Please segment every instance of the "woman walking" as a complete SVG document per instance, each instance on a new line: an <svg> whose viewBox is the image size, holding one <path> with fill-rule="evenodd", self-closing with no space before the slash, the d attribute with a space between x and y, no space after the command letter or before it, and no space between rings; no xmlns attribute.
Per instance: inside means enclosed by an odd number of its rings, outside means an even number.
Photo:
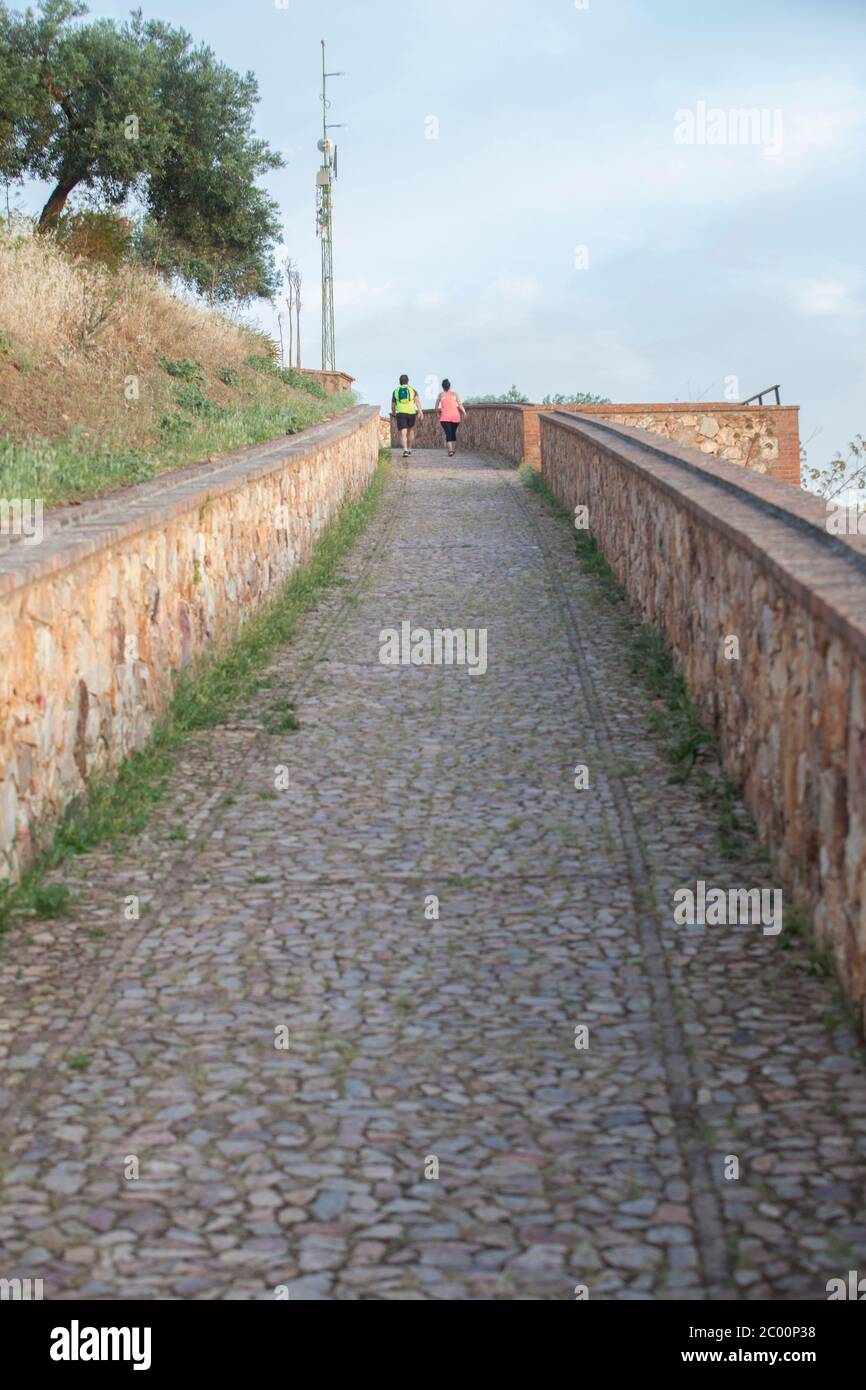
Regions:
<svg viewBox="0 0 866 1390"><path fill-rule="evenodd" d="M465 419L467 412L456 392L452 391L450 382L447 378L442 381L442 390L437 398L436 407L445 436L449 458L453 457L456 451L457 431L462 419Z"/></svg>

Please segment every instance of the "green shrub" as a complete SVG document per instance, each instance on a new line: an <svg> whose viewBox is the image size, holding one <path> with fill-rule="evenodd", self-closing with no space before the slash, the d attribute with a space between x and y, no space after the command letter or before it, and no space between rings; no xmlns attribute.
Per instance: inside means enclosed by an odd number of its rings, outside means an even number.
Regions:
<svg viewBox="0 0 866 1390"><path fill-rule="evenodd" d="M193 422L190 418L176 412L161 417L160 424L160 429L167 439L173 439L184 435L193 427Z"/></svg>
<svg viewBox="0 0 866 1390"><path fill-rule="evenodd" d="M322 384L314 379L306 376L297 371L288 369L280 373L281 378L286 384L295 388L305 390L316 399L323 400L329 399L329 394Z"/></svg>
<svg viewBox="0 0 866 1390"><path fill-rule="evenodd" d="M133 225L128 219L106 210L87 209L63 214L59 219L55 231L56 241L67 254L83 260L103 265L112 271L116 270L127 256L131 242Z"/></svg>
<svg viewBox="0 0 866 1390"><path fill-rule="evenodd" d="M221 417L223 413L222 408L208 398L197 381L191 381L175 388L174 395L175 400L180 410L185 411L202 418L217 419Z"/></svg>
<svg viewBox="0 0 866 1390"><path fill-rule="evenodd" d="M45 918L54 918L63 916L69 904L70 896L70 891L67 885L55 882L40 884L33 894L33 907L38 916Z"/></svg>
<svg viewBox="0 0 866 1390"><path fill-rule="evenodd" d="M168 375L188 381L204 382L204 372L200 365L187 359L173 359L159 354L156 359L158 364Z"/></svg>
<svg viewBox="0 0 866 1390"><path fill-rule="evenodd" d="M245 360L248 365L277 379L290 388L304 391L318 400L330 400L329 394L322 384L314 379L306 376L299 370L281 367L274 358L265 355L251 354Z"/></svg>

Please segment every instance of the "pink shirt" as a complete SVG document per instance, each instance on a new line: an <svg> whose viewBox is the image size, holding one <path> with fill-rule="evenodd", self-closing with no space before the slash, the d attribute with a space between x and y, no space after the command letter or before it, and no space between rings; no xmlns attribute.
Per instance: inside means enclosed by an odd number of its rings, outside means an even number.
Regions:
<svg viewBox="0 0 866 1390"><path fill-rule="evenodd" d="M460 412L457 403L455 394L451 389L443 393L440 405L440 420L446 422L459 423L461 419Z"/></svg>

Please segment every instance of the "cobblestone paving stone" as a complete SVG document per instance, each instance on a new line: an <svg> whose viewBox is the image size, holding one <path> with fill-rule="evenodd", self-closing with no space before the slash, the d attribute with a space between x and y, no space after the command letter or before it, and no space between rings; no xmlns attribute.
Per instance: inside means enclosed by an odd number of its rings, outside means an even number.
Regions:
<svg viewBox="0 0 866 1390"><path fill-rule="evenodd" d="M493 460L419 451L408 470L397 461L381 511L291 645L275 655L266 689L231 724L195 737L180 756L171 796L148 831L116 858L105 848L73 862L74 916L13 930L0 972L3 1276L44 1278L46 1298L272 1299L280 1285L295 1299L571 1299L581 1283L593 1298L825 1298L826 1279L866 1266L866 1068L831 981L810 973L807 949L752 927L675 927L672 892L701 878L716 886L773 887L766 863L722 860L707 809L690 784L676 785L647 721L646 698L629 673L620 627L576 562L570 527ZM488 671L380 665L379 631L407 620L420 627L488 628ZM298 731L269 733L278 700L294 699ZM141 896L141 921L123 919L129 894ZM590 788L574 790L575 764L589 766ZM440 897L439 921L424 919L428 894ZM725 1155L739 1157L739 1179L724 1178ZM577 1025L589 1026L589 1049L574 1048ZM289 768L289 789L274 791L277 766ZM278 1027L289 1028L289 1050L274 1046Z"/></svg>

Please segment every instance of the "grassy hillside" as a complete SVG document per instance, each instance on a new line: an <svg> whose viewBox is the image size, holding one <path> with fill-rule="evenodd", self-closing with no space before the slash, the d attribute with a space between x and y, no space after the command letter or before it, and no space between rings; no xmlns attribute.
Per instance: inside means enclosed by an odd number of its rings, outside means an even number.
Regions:
<svg viewBox="0 0 866 1390"><path fill-rule="evenodd" d="M27 226L0 232L0 497L42 498L46 507L100 493L282 434L294 433L347 407L352 397L326 397L320 387L276 366L272 340L218 314L175 297L148 271L125 263L116 270L66 254L53 240L35 237Z"/></svg>

